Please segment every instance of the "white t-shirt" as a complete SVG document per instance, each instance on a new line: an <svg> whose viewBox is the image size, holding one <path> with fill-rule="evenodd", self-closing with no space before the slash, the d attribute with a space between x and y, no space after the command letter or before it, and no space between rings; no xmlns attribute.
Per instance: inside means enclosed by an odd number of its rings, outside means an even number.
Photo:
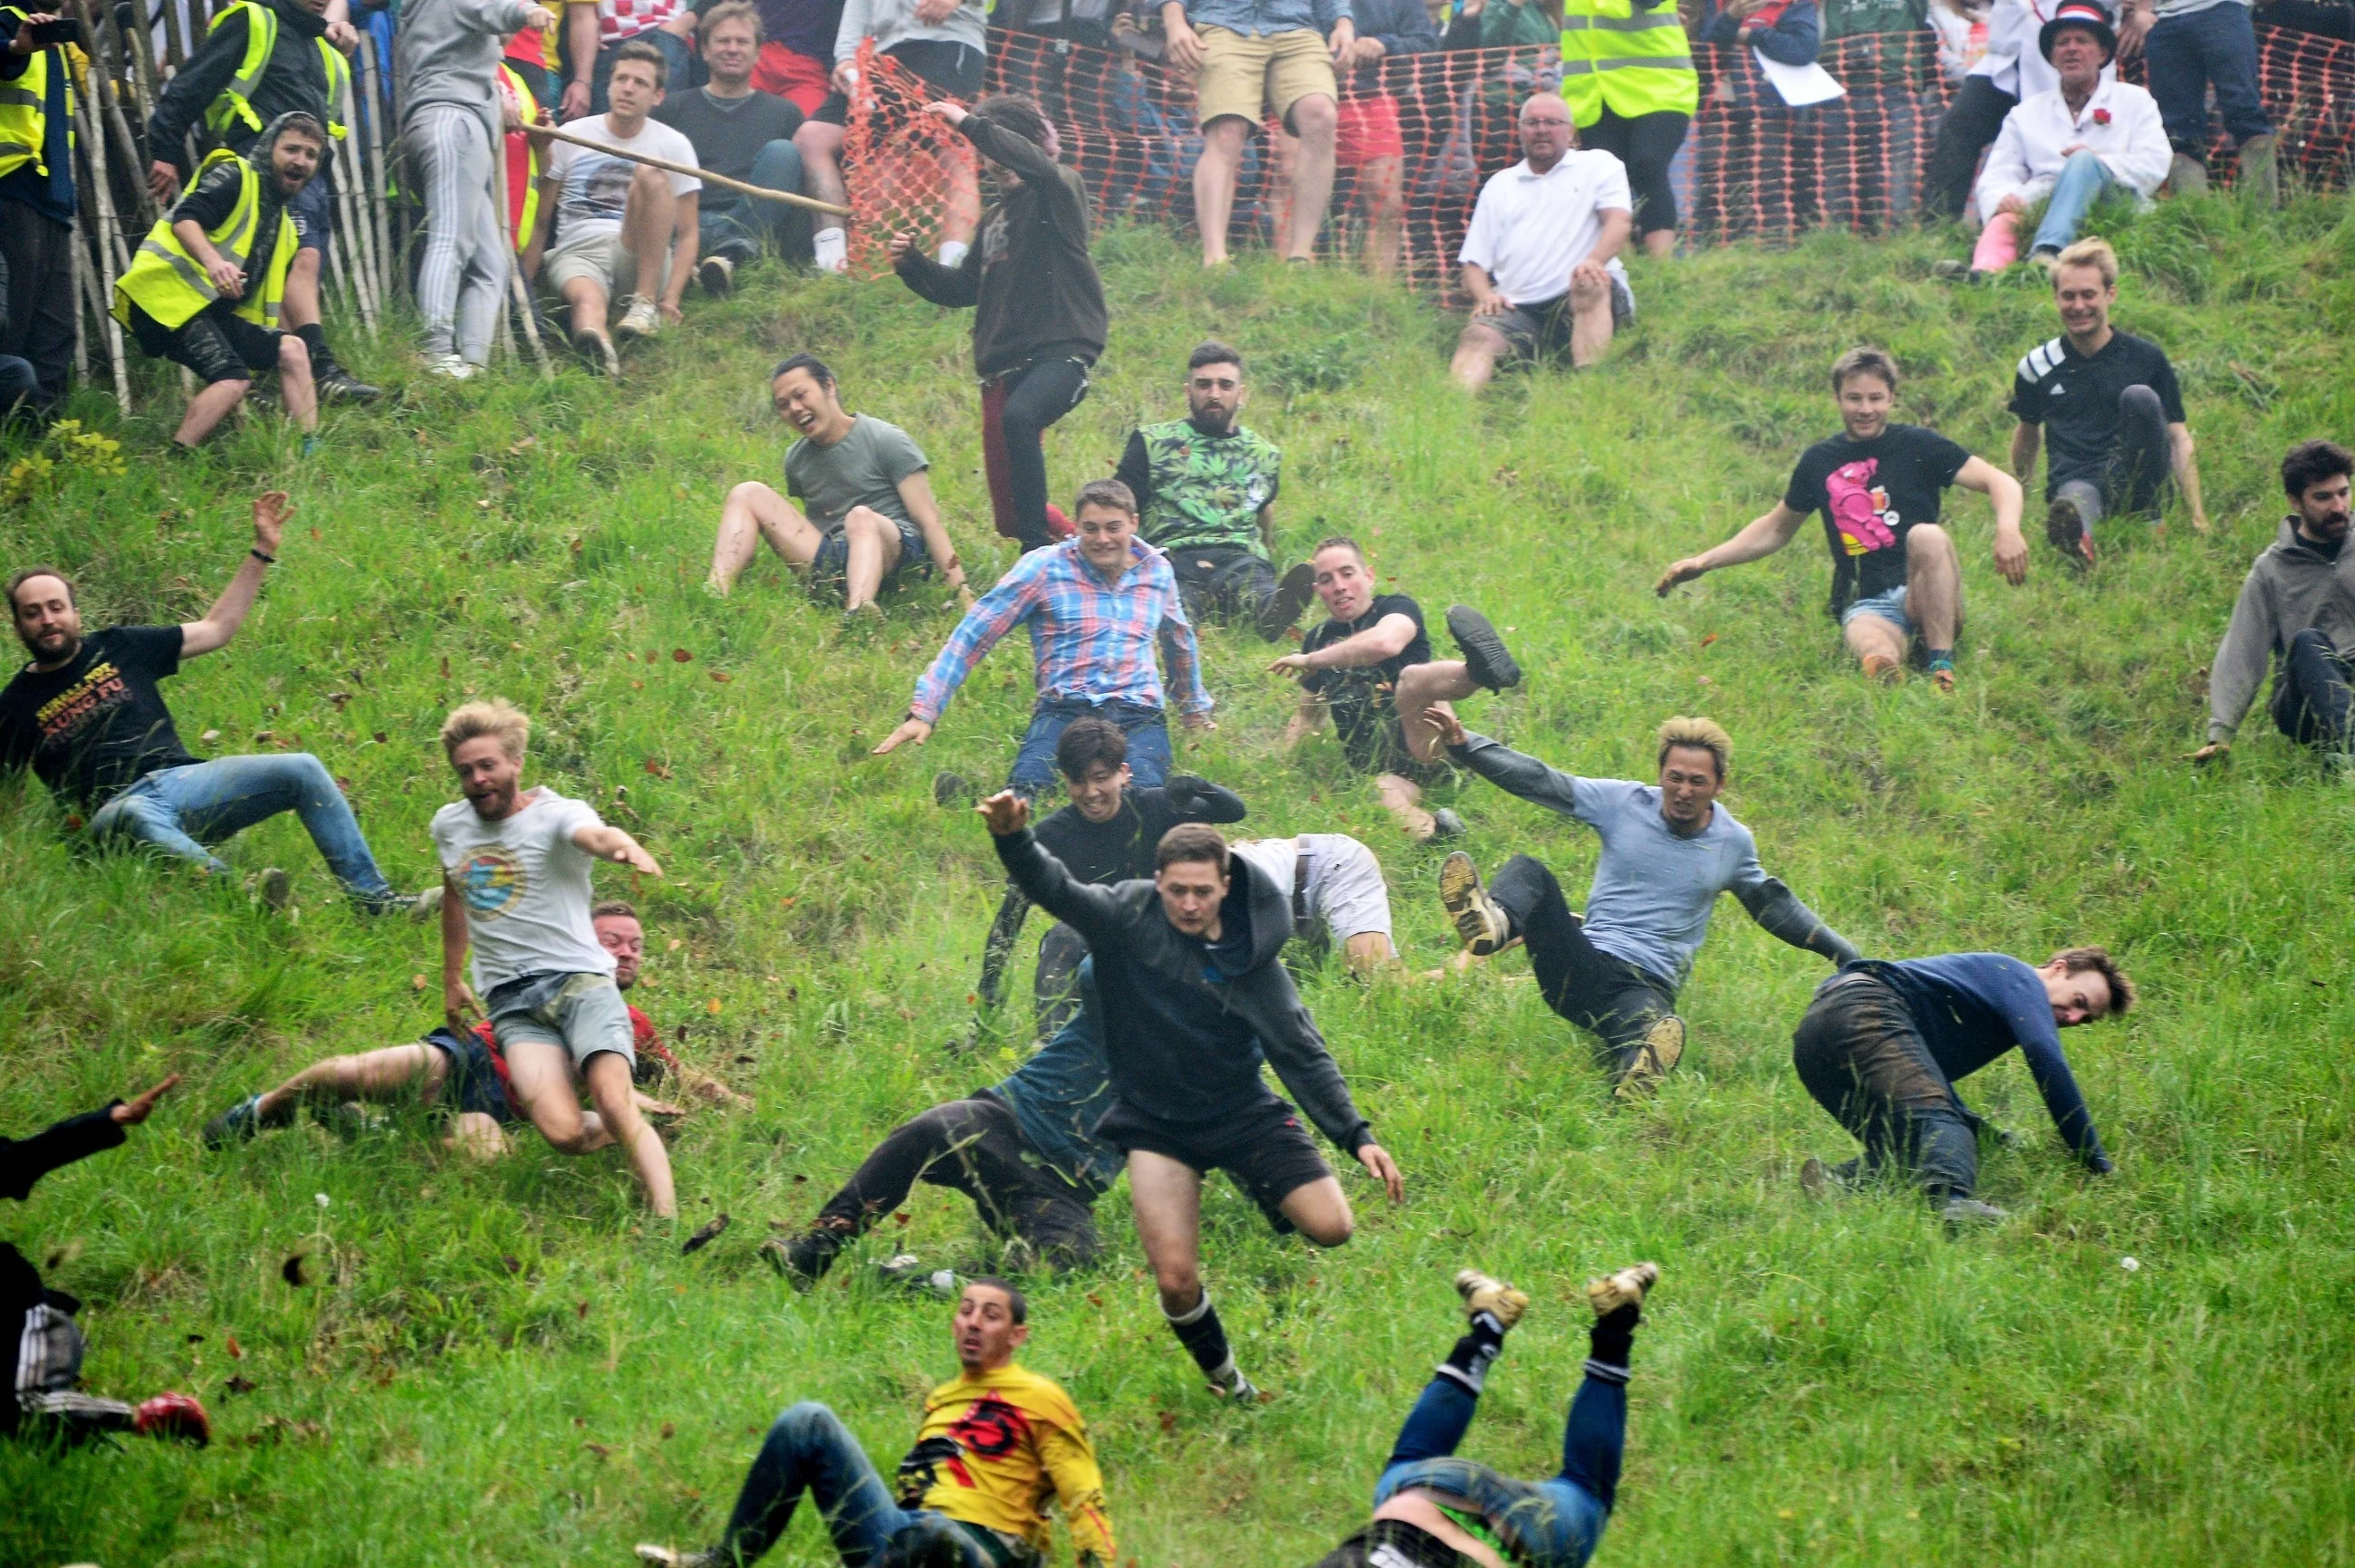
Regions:
<svg viewBox="0 0 2355 1568"><path fill-rule="evenodd" d="M1459 262L1481 266L1503 294L1517 305L1539 304L1569 293L1571 270L1588 256L1600 236L1605 209L1634 210L1625 165L1606 150L1570 151L1545 175L1534 174L1526 159L1491 176L1480 193L1459 256ZM1625 270L1615 255L1606 265L1624 287Z"/></svg>
<svg viewBox="0 0 2355 1568"><path fill-rule="evenodd" d="M565 242L585 236L620 231L630 184L638 165L629 160L564 142L556 142L543 177L562 182L557 218L557 237ZM649 118L634 137L623 138L611 130L608 115L595 115L565 123L562 129L616 148L645 153L691 167L699 167L693 146L682 132ZM670 174L668 177L674 197L699 190L702 183L693 176Z"/></svg>
<svg viewBox="0 0 2355 1568"><path fill-rule="evenodd" d="M464 899L473 949L473 984L479 996L507 981L533 973L613 973L615 961L597 940L591 917L592 858L571 841L575 831L602 825L594 808L540 785L524 793L515 812L497 823L485 822L465 800L446 805L432 817L432 833L444 872Z"/></svg>

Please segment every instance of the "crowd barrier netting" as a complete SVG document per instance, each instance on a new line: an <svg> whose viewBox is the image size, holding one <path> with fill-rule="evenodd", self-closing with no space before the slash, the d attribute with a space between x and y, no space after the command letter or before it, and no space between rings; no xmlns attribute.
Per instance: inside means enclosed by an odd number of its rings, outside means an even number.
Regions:
<svg viewBox="0 0 2355 1568"><path fill-rule="evenodd" d="M1843 99L1799 112L1781 106L1744 50L1696 45L1702 102L1674 174L1685 230L1696 242L1784 241L1814 228L1871 232L1913 218L1939 117L1954 89L1939 70L1934 36L1926 32L1845 37L1826 46L1821 63L1849 90ZM1404 272L1422 287L1451 292L1455 253L1482 180L1519 156L1515 122L1520 99L1560 80L1556 50L1527 48L1423 53L1382 60L1369 87L1345 86L1344 119L1396 117L1401 134ZM1058 124L1064 157L1089 185L1100 222L1124 217L1191 224L1191 172L1200 148L1190 84L1157 63L1025 33L993 32L988 90L1029 91ZM853 208L852 267L867 276L888 270L888 239L904 228L936 238L954 172L971 149L922 106L937 95L894 60L866 52L845 152ZM2355 146L2355 46L2312 35L2259 27L2261 91L2279 130L2283 171L2314 187L2342 187ZM1282 206L1289 142L1272 124L1246 155L1231 236L1240 242L1273 234ZM1382 172L1356 162L1347 136L1323 245L1335 257L1359 255L1366 223L1357 187ZM2213 168L2230 177L2220 123Z"/></svg>

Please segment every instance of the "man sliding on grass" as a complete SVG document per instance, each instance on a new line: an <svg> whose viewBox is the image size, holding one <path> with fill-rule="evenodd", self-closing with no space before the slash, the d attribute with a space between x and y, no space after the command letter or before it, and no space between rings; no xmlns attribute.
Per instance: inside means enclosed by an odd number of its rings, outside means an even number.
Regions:
<svg viewBox="0 0 2355 1568"><path fill-rule="evenodd" d="M1964 1104L1953 1083L2018 1047L2057 1126L2084 1168L2099 1175L2112 1168L2062 1050L2057 1030L2127 1012L2135 989L2104 948L2064 949L2039 968L2002 954L1964 953L1913 960L1853 962L1820 987L1794 1035L1794 1066L1810 1095L1864 1144L1863 1157L1831 1169L1811 1157L1801 1170L1802 1186L1814 1195L1886 1174L1909 1175L1950 1223L2000 1222L2005 1211L1975 1200L1978 1133L1985 1124Z"/></svg>
<svg viewBox="0 0 2355 1568"><path fill-rule="evenodd" d="M1509 1330L1529 1307L1524 1292L1467 1268L1455 1279L1470 1324L1409 1413L1374 1491L1374 1520L1319 1561L1317 1568L1580 1568L1596 1549L1614 1504L1625 1445L1630 1351L1643 1301L1660 1274L1657 1264L1640 1263L1588 1284L1585 1291L1594 1316L1583 1380L1568 1410L1560 1475L1536 1482L1508 1477L1486 1466L1454 1456L1476 1413L1485 1379Z"/></svg>
<svg viewBox="0 0 2355 1568"><path fill-rule="evenodd" d="M1098 1136L1125 1153L1135 1222L1172 1328L1220 1393L1241 1401L1259 1394L1239 1369L1199 1276L1199 1213L1202 1177L1223 1168L1280 1228L1295 1228L1319 1247L1345 1244L1355 1228L1348 1200L1292 1109L1262 1083L1259 1065L1265 1059L1333 1143L1351 1152L1399 1202L1404 1191L1398 1168L1373 1138L1278 955L1293 927L1289 892L1231 853L1215 827L1188 823L1169 829L1157 847L1156 878L1099 887L1078 882L1028 831L1028 800L1008 789L980 804L1002 862L1026 895L1073 926L1088 943L1104 1006L1106 1055L1117 1100L1097 1126Z"/></svg>
<svg viewBox="0 0 2355 1568"><path fill-rule="evenodd" d="M1805 452L1781 501L1724 544L1669 566L1655 588L1659 596L1712 570L1763 559L1789 544L1809 511L1820 512L1835 572L1830 609L1869 677L1901 679L1907 656L1917 640L1932 679L1944 693L1955 689L1953 652L1963 615L1959 561L1951 537L1938 523L1943 491L1954 484L1988 495L1995 512L1995 560L1998 572L2015 587L2025 581L2029 551L2019 526L2024 497L2019 481L1932 430L1887 421L1898 387L1898 368L1887 353L1870 347L1849 350L1832 366L1831 381L1845 429Z"/></svg>
<svg viewBox="0 0 2355 1568"><path fill-rule="evenodd" d="M608 860L659 879L661 867L628 833L602 823L591 807L541 786L519 786L530 720L504 700L469 703L449 715L441 740L467 799L441 808L432 825L448 890L442 907L443 987L448 1025L463 1037L476 1013L485 1013L509 1067L508 1091L556 1150L575 1156L615 1141L627 1150L649 1206L658 1217L674 1217L677 1210L667 1151L638 1110L631 1089L635 1053L631 1019L614 979L617 964L591 924L591 860ZM585 1083L600 1120L587 1123L578 1104L576 1081ZM474 988L463 976L470 939Z"/></svg>
<svg viewBox="0 0 2355 1568"><path fill-rule="evenodd" d="M1573 777L1465 729L1446 703L1431 709L1436 731L1456 761L1512 794L1593 826L1603 842L1583 919L1569 910L1554 875L1532 856L1516 855L1485 891L1471 857L1458 850L1441 866L1442 900L1472 955L1486 956L1520 938L1550 1008L1599 1038L1621 1099L1650 1093L1681 1058L1687 1033L1675 999L1708 929L1716 897L1732 891L1755 922L1780 939L1840 964L1856 960L1859 953L1760 866L1753 835L1716 801L1725 783L1732 740L1709 719L1673 717L1657 731L1659 784Z"/></svg>
<svg viewBox="0 0 2355 1568"><path fill-rule="evenodd" d="M661 1545L639 1545L638 1560L666 1568L746 1568L783 1536L805 1492L811 1495L846 1568L889 1564L938 1568L1044 1568L1050 1539L1045 1508L1051 1496L1065 1518L1080 1568L1112 1568L1118 1561L1099 1469L1082 1421L1066 1392L1051 1380L1015 1364L1014 1356L1028 1339L1027 1303L1020 1290L1002 1279L985 1277L966 1283L954 1316L953 1338L961 1374L929 1393L916 1443L898 1466L897 1500L849 1430L828 1406L808 1401L789 1408L773 1424L743 1486L720 1541L707 1551L684 1552Z"/></svg>

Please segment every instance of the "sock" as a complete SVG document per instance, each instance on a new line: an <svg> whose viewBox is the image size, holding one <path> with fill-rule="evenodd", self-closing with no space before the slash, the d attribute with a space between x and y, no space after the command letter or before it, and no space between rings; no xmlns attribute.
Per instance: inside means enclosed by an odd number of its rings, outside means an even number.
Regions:
<svg viewBox="0 0 2355 1568"><path fill-rule="evenodd" d="M943 241L938 251L938 261L942 266L953 269L959 267L968 253L971 247L966 241Z"/></svg>
<svg viewBox="0 0 2355 1568"><path fill-rule="evenodd" d="M841 228L817 229L814 237L815 262L821 272L842 272L847 265L847 234Z"/></svg>
<svg viewBox="0 0 2355 1568"><path fill-rule="evenodd" d="M1491 1313L1482 1312L1472 1318L1469 1331L1458 1339L1451 1352L1436 1370L1436 1375L1451 1378L1476 1395L1482 1392L1486 1372L1500 1351L1506 1330Z"/></svg>
<svg viewBox="0 0 2355 1568"><path fill-rule="evenodd" d="M1929 648L1925 650L1928 668L1932 671L1953 668L1954 664L1952 648Z"/></svg>
<svg viewBox="0 0 2355 1568"><path fill-rule="evenodd" d="M314 375L335 365L335 360L325 343L323 328L319 323L294 328L294 334L305 346Z"/></svg>
<svg viewBox="0 0 2355 1568"><path fill-rule="evenodd" d="M1590 1335L1590 1358L1583 1368L1587 1374L1607 1381L1625 1385L1630 1379L1629 1363L1634 1331L1640 1320L1640 1307L1631 1303L1616 1309L1595 1321Z"/></svg>
<svg viewBox="0 0 2355 1568"><path fill-rule="evenodd" d="M1172 1330L1210 1381L1228 1387L1239 1380L1239 1372L1222 1326L1205 1290L1196 1307L1180 1316L1165 1316Z"/></svg>

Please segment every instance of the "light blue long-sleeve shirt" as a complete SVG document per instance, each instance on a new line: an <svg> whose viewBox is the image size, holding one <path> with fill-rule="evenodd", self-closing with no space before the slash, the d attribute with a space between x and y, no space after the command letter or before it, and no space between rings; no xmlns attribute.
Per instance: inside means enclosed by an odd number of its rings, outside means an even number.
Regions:
<svg viewBox="0 0 2355 1568"><path fill-rule="evenodd" d="M1248 36L1261 36L1304 29L1327 35L1338 21L1352 18L1350 0L1183 0L1188 24L1197 28L1211 25Z"/></svg>

